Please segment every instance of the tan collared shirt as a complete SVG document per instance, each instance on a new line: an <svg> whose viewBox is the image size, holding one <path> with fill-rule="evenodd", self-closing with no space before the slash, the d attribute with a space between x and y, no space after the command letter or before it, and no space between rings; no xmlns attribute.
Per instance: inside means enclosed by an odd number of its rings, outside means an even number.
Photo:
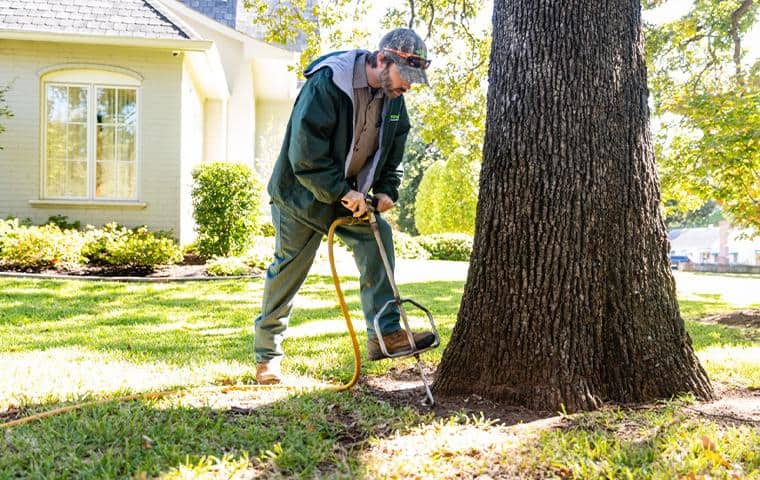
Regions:
<svg viewBox="0 0 760 480"><path fill-rule="evenodd" d="M354 65L353 82L355 105L353 156L347 174L348 178L355 177L366 163L373 157L379 146L379 134L384 97L382 88L374 89L369 86L366 71L367 54L362 54L357 57Z"/></svg>

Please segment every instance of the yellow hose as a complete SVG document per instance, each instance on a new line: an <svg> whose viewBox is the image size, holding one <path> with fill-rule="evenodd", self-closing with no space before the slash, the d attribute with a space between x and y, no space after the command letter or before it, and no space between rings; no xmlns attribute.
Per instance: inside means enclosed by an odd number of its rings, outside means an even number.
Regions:
<svg viewBox="0 0 760 480"><path fill-rule="evenodd" d="M337 219L331 224L328 234L328 252L332 275L341 310L344 316L352 344L354 356L354 370L352 378L348 383L329 387L328 390L340 392L350 389L357 383L360 376L361 364L361 355L356 333L354 329L340 284L335 264L333 248L333 241L335 229L340 225L357 223L361 221L351 217L342 217ZM137 393L116 398L109 398L73 404L28 416L0 424L0 428L8 428L30 423L41 419L88 407L114 402L120 403L138 400L146 400L162 398L188 390L187 386L175 389L156 392ZM228 391L233 390L238 391L275 389L300 390L307 390L307 388L290 385L273 385L218 386L217 390Z"/></svg>
<svg viewBox="0 0 760 480"><path fill-rule="evenodd" d="M351 217L341 217L332 222L328 234L328 255L332 276L339 302L351 340L354 354L354 371L352 379L346 384L334 387L334 391L344 391L349 389L357 383L360 376L361 364L361 355L357 338L345 300L341 287L335 264L333 248L333 240L335 229L339 226L345 224L357 223L357 220Z"/></svg>

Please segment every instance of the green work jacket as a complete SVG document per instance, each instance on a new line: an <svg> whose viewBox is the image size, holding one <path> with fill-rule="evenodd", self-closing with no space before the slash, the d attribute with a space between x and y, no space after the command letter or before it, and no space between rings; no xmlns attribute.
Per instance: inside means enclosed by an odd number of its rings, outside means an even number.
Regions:
<svg viewBox="0 0 760 480"><path fill-rule="evenodd" d="M355 58L366 51L353 50L345 52L338 52L321 57L311 64L304 73L307 79L294 104L281 149L268 185L268 191L272 200L280 209L319 231L326 232L331 222L339 215L346 213L339 201L351 188L345 176L352 156L354 127L353 69ZM384 193L396 202L402 174L401 162L410 125L403 96L390 100L386 96L383 107L379 146L374 158L368 159L358 176L358 189L363 192Z"/></svg>

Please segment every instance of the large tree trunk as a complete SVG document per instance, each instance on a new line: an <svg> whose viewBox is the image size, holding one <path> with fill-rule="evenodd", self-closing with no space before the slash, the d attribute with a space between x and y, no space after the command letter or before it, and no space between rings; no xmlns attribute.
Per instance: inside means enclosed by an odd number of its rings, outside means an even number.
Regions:
<svg viewBox="0 0 760 480"><path fill-rule="evenodd" d="M668 258L668 241L659 209L659 190L648 122L647 90L639 0L495 0L487 124L473 255L458 320L438 371L435 390L442 394L474 393L539 409L576 411L595 408L605 401L638 402L691 391L704 398L712 397L711 386L694 353L680 314Z"/></svg>

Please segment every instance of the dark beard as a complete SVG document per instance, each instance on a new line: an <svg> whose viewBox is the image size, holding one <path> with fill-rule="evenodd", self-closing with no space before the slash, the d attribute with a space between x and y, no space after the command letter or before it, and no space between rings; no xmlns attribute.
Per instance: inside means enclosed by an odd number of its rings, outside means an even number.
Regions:
<svg viewBox="0 0 760 480"><path fill-rule="evenodd" d="M394 98L399 95L392 89L392 82L390 78L390 68L391 64L387 63L381 72L380 76L381 84L383 91L386 96L390 98Z"/></svg>

